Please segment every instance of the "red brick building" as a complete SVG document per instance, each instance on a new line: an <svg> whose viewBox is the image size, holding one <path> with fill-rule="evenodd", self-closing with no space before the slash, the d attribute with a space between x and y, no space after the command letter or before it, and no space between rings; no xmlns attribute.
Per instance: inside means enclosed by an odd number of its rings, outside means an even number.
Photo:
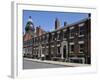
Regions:
<svg viewBox="0 0 100 80"><path fill-rule="evenodd" d="M34 26L34 25L32 26L31 24L33 24L32 22L28 21L29 22L26 24L26 28L27 28L27 24L30 22L31 27L28 25L28 29L27 29L26 30L26 32L24 36L23 43L23 47L24 55L25 57L29 57L39 59L41 59L41 55L44 54L45 58L46 59L53 60L57 60L71 62L87 64L91 64L91 17L89 13L89 16L86 18L72 24L70 24L68 25L65 21L63 27L60 26L60 20L58 19L55 20L55 30L50 32L46 32L42 29L40 28L42 27L37 27L35 31Z"/></svg>

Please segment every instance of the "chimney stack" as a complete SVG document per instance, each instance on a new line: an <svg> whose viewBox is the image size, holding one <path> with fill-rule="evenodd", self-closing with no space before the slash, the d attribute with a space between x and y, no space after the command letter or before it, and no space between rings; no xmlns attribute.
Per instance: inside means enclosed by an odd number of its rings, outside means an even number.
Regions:
<svg viewBox="0 0 100 80"><path fill-rule="evenodd" d="M67 26L67 22L64 22L64 27Z"/></svg>
<svg viewBox="0 0 100 80"><path fill-rule="evenodd" d="M89 13L88 15L89 19L91 17L91 13Z"/></svg>
<svg viewBox="0 0 100 80"><path fill-rule="evenodd" d="M59 29L60 27L60 22L58 18L56 18L55 23L55 29Z"/></svg>

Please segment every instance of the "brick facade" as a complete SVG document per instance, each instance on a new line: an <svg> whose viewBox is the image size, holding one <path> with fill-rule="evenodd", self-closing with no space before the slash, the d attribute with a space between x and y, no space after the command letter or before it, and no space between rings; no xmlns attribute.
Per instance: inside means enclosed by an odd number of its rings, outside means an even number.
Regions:
<svg viewBox="0 0 100 80"><path fill-rule="evenodd" d="M90 15L89 17L72 24L68 25L66 24L68 23L64 22L64 26L62 27L60 27L60 23L58 19L55 20L55 30L50 32L46 32L44 31L39 27L36 28L36 34L39 36L33 36L32 39L25 41L27 40L23 40L24 45L23 46L24 56L27 57L35 58L40 59L43 54L45 57L45 59L53 60L57 60L64 61L80 63L91 64L91 20ZM32 48L25 47L26 45L30 45L31 47ZM27 50L31 50L30 52L32 53L27 53ZM26 56L29 54L30 54L30 56Z"/></svg>

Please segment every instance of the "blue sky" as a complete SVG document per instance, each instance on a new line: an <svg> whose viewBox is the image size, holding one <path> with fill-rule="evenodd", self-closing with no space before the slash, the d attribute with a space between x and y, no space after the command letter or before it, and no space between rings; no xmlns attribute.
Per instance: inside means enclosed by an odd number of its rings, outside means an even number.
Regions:
<svg viewBox="0 0 100 80"><path fill-rule="evenodd" d="M27 10L23 10L23 32L25 28L25 26L29 18L29 16L31 16L33 21L33 23L35 26L36 27L40 25L42 29L44 29L46 31L50 31L54 30L55 23L55 19L58 18L60 22L61 26L63 26L65 21L69 24L76 22L80 20L88 17L88 13L82 13L68 12L60 12L46 11L41 11Z"/></svg>

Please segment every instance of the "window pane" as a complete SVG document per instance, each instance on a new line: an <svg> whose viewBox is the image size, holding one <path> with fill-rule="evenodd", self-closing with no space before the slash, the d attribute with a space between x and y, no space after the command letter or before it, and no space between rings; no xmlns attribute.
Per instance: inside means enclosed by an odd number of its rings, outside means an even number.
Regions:
<svg viewBox="0 0 100 80"><path fill-rule="evenodd" d="M70 51L71 53L74 52L74 45L70 45Z"/></svg>
<svg viewBox="0 0 100 80"><path fill-rule="evenodd" d="M80 44L80 52L83 52L84 50L84 44Z"/></svg>

